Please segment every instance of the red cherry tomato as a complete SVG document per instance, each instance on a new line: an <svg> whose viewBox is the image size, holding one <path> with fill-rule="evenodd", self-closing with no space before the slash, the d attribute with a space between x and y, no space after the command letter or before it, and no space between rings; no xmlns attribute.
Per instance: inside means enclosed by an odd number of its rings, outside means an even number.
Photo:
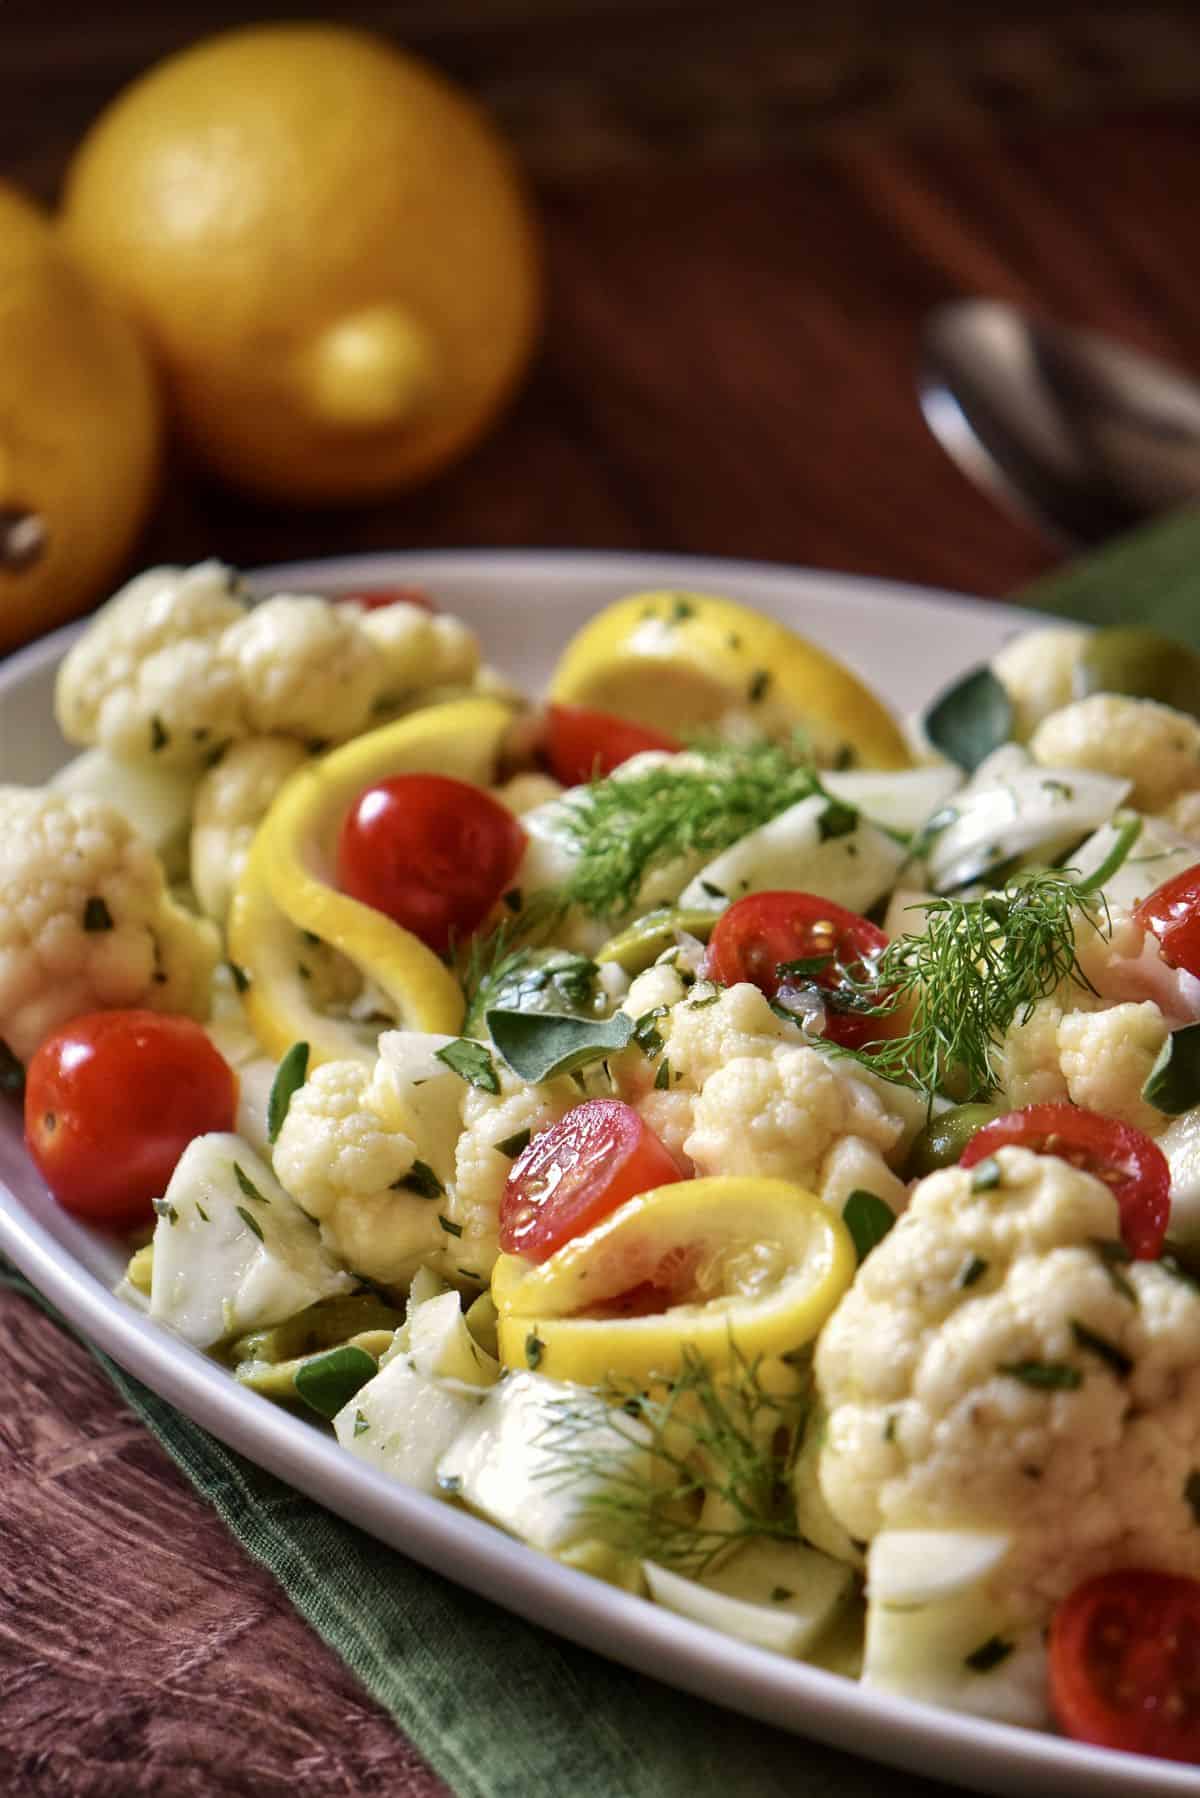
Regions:
<svg viewBox="0 0 1200 1798"><path fill-rule="evenodd" d="M25 1141L32 1159L58 1202L70 1213L119 1230L150 1220L152 1199L162 1195L184 1147L199 1134L233 1129L237 1102L237 1078L199 1025L191 1019L140 1010L89 1013L72 1021L43 1042L28 1065L25 1095Z"/></svg>
<svg viewBox="0 0 1200 1798"><path fill-rule="evenodd" d="M337 883L342 891L389 916L441 955L477 928L510 884L524 851L526 836L517 819L502 805L476 786L440 775L407 773L384 780L362 791L340 826L336 863Z"/></svg>
<svg viewBox="0 0 1200 1798"><path fill-rule="evenodd" d="M512 1165L501 1200L499 1241L503 1250L541 1263L571 1238L589 1230L630 1197L685 1178L671 1153L635 1110L619 1100L593 1099L576 1106L554 1125L535 1136Z"/></svg>
<svg viewBox="0 0 1200 1798"><path fill-rule="evenodd" d="M1172 968L1181 968L1191 975L1200 977L1200 863L1174 876L1150 894L1134 911L1135 920L1158 939L1163 962Z"/></svg>
<svg viewBox="0 0 1200 1798"><path fill-rule="evenodd" d="M677 752L682 745L669 735L598 710L575 706L551 704L546 713L546 751L551 771L556 779L565 786L577 785L606 776L631 757L645 751Z"/></svg>
<svg viewBox="0 0 1200 1798"><path fill-rule="evenodd" d="M1104 1181L1112 1190L1118 1205L1123 1241L1135 1259L1156 1259L1161 1252L1170 1212L1170 1168L1160 1149L1149 1137L1132 1126L1065 1102L1033 1105L986 1122L969 1141L958 1162L967 1169L1005 1146L1019 1146L1060 1158Z"/></svg>
<svg viewBox="0 0 1200 1798"><path fill-rule="evenodd" d="M1187 1762L1200 1762L1200 1582L1151 1570L1131 1569L1108 1573L1083 1583L1056 1608L1049 1635L1049 1671L1052 1706L1062 1728L1073 1738L1111 1748Z"/></svg>
<svg viewBox="0 0 1200 1798"><path fill-rule="evenodd" d="M790 892L759 892L733 903L720 917L710 937L703 972L725 986L747 981L757 986L768 998L806 986L818 988L826 1001L825 1037L842 1046L857 1049L888 1035L893 1023L889 1018L838 1007L838 992L848 993L847 975L860 979L889 942L885 934L866 919L830 901L811 894ZM783 968L793 962L812 962L813 967L788 973Z"/></svg>
<svg viewBox="0 0 1200 1798"><path fill-rule="evenodd" d="M422 588L402 586L346 591L335 595L336 603L354 603L368 611L379 609L402 602L417 606L424 610L435 613L439 610L433 599Z"/></svg>

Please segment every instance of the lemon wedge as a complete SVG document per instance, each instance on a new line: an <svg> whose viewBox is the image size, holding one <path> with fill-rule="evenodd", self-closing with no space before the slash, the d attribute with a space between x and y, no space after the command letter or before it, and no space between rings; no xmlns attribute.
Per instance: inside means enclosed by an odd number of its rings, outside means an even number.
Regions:
<svg viewBox="0 0 1200 1798"><path fill-rule="evenodd" d="M677 736L703 729L754 728L757 734L779 737L798 729L806 734L819 763L842 764L850 751L857 765L886 769L909 767L911 760L900 726L884 705L844 664L779 622L723 597L661 590L629 596L600 612L572 639L558 663L549 691L552 701L594 707Z"/></svg>
<svg viewBox="0 0 1200 1798"><path fill-rule="evenodd" d="M381 994L402 1028L453 1035L461 1026L464 996L452 973L422 941L382 913L338 891L333 883L336 840L343 816L364 788L398 773L435 772L482 785L490 785L501 740L513 716L507 703L476 697L429 708L356 739L296 773L280 791L259 828L233 899L229 923L230 955L245 984L243 1000L252 1030L269 1053L280 1057L294 1041L308 1041L311 1065L333 1059L374 1059L374 1048L350 1021L316 1008L304 975L303 945L306 933L342 953Z"/></svg>
<svg viewBox="0 0 1200 1798"><path fill-rule="evenodd" d="M494 1267L491 1292L497 1310L500 1359L507 1367L530 1367L552 1378L596 1385L613 1378L670 1378L680 1371L688 1350L719 1371L739 1354L749 1359L782 1355L812 1342L853 1278L856 1264L854 1245L841 1219L813 1194L785 1180L722 1176L679 1182L631 1198L595 1228L571 1241L540 1265L502 1254ZM661 1289L667 1307L647 1315L622 1315L622 1305Z"/></svg>

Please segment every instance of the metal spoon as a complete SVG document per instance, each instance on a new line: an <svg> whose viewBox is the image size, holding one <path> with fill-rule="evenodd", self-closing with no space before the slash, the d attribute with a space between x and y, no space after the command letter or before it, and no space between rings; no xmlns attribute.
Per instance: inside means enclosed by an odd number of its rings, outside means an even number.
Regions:
<svg viewBox="0 0 1200 1798"><path fill-rule="evenodd" d="M1200 500L1200 387L1184 374L1100 336L1030 319L1010 305L984 299L944 304L929 317L923 336L919 389L925 419L948 452L974 480L1034 520L1057 541L1070 545L1098 542L1173 506Z"/></svg>

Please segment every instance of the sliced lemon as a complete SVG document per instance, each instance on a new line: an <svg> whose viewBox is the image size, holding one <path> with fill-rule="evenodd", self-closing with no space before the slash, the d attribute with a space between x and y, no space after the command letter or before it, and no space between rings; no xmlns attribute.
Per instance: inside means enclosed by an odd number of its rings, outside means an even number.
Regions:
<svg viewBox="0 0 1200 1798"><path fill-rule="evenodd" d="M598 614L569 642L551 681L550 698L561 703L591 706L679 736L705 728L756 727L764 735L783 736L798 728L806 734L819 761L830 766L845 760L848 749L859 765L886 769L907 767L912 762L900 726L881 701L843 663L780 623L724 597L660 590L622 599Z"/></svg>
<svg viewBox="0 0 1200 1798"><path fill-rule="evenodd" d="M548 1377L596 1386L611 1378L669 1378L678 1373L689 1350L716 1370L729 1365L737 1353L749 1359L786 1354L812 1341L853 1279L856 1263L853 1243L840 1218L811 1193L786 1181L746 1177L710 1177L662 1186L629 1200L594 1229L568 1243L540 1265L502 1254L493 1270L492 1295L497 1309L500 1358L509 1367L533 1367ZM658 1290L681 1293L683 1301L648 1315L621 1315L622 1302Z"/></svg>
<svg viewBox="0 0 1200 1798"><path fill-rule="evenodd" d="M428 708L357 739L297 772L282 788L258 830L233 900L229 923L230 956L247 981L243 1002L252 1028L269 1053L280 1057L295 1040L309 1041L311 1064L334 1059L374 1059L374 1049L350 1020L326 1014L314 1006L304 975L304 932L343 953L381 994L401 1027L435 1033L455 1034L463 1021L463 994L452 973L422 941L380 912L339 892L333 884L335 840L345 813L364 788L398 773L435 772L485 786L491 781L501 740L512 718L509 705L480 697Z"/></svg>

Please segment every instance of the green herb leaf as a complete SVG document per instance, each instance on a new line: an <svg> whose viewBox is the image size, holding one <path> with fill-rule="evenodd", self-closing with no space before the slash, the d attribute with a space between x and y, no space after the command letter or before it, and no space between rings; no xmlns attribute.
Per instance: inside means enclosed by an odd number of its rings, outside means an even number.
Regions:
<svg viewBox="0 0 1200 1798"><path fill-rule="evenodd" d="M1013 706L1004 687L988 667L983 666L968 674L940 695L924 716L925 733L934 747L968 773L973 772L991 752L1012 738L1015 720Z"/></svg>
<svg viewBox="0 0 1200 1798"><path fill-rule="evenodd" d="M658 1021L668 1013L669 1007L664 1004L660 1004L638 1017L631 1033L631 1039L647 1058L653 1059L664 1047L664 1039L657 1027Z"/></svg>
<svg viewBox="0 0 1200 1798"><path fill-rule="evenodd" d="M843 1220L853 1239L860 1266L866 1257L886 1236L894 1226L896 1218L890 1207L878 1196L864 1189L855 1189L848 1195L842 1214Z"/></svg>
<svg viewBox="0 0 1200 1798"><path fill-rule="evenodd" d="M964 1658L964 1665L974 1672L979 1673L989 1672L1006 1660L1014 1651L1015 1644L1004 1640L998 1636L992 1636Z"/></svg>
<svg viewBox="0 0 1200 1798"><path fill-rule="evenodd" d="M393 1184L391 1190L409 1190L424 1200L435 1200L444 1196L445 1188L433 1169L425 1162L416 1158L407 1173Z"/></svg>
<svg viewBox="0 0 1200 1798"><path fill-rule="evenodd" d="M166 1217L173 1226L178 1220L178 1211L174 1204L163 1198L156 1197L152 1201L152 1207L156 1215L160 1217Z"/></svg>
<svg viewBox="0 0 1200 1798"><path fill-rule="evenodd" d="M454 1238L459 1239L463 1236L463 1227L439 1212L438 1222L443 1231Z"/></svg>
<svg viewBox="0 0 1200 1798"><path fill-rule="evenodd" d="M310 1052L308 1043L301 1041L292 1044L278 1065L269 1094L267 1108L267 1134L270 1144L275 1143L286 1118L293 1096L305 1083Z"/></svg>
<svg viewBox="0 0 1200 1798"><path fill-rule="evenodd" d="M159 753L169 742L169 735L160 717L156 714L151 716L150 725L150 747L152 753Z"/></svg>
<svg viewBox="0 0 1200 1798"><path fill-rule="evenodd" d="M0 1093L12 1097L18 1097L23 1094L25 1085L25 1068L4 1041L0 1040Z"/></svg>
<svg viewBox="0 0 1200 1798"><path fill-rule="evenodd" d="M536 1371L543 1358L545 1345L535 1332L530 1332L525 1339L525 1353L526 1363L530 1370Z"/></svg>
<svg viewBox="0 0 1200 1798"><path fill-rule="evenodd" d="M626 1047L633 1033L633 1018L619 1010L606 1019L589 1019L566 1014L532 1013L496 1009L487 1011L486 1024L496 1048L513 1072L532 1085L563 1074L571 1073Z"/></svg>
<svg viewBox="0 0 1200 1798"><path fill-rule="evenodd" d="M1161 1111L1172 1116L1179 1115L1200 1103L1200 1023L1194 1023L1175 1030L1167 1037L1142 1088L1142 1097Z"/></svg>
<svg viewBox="0 0 1200 1798"><path fill-rule="evenodd" d="M776 963L776 973L780 980L812 981L833 965L834 959L830 953Z"/></svg>
<svg viewBox="0 0 1200 1798"><path fill-rule="evenodd" d="M671 1074L669 1061L665 1056L656 1068L654 1083L654 1089L661 1091L665 1091L669 1089Z"/></svg>
<svg viewBox="0 0 1200 1798"><path fill-rule="evenodd" d="M378 1371L376 1360L360 1347L347 1344L305 1360L296 1371L293 1381L297 1393L308 1407L326 1419L332 1419ZM356 1412L355 1434L361 1434L357 1423L363 1413Z"/></svg>
<svg viewBox="0 0 1200 1798"><path fill-rule="evenodd" d="M987 1273L988 1262L976 1255L971 1255L963 1265L955 1279L954 1285L960 1289L968 1289Z"/></svg>
<svg viewBox="0 0 1200 1798"><path fill-rule="evenodd" d="M1014 1363L1000 1364L997 1371L1015 1378L1031 1388L1043 1390L1075 1390L1082 1384L1083 1377L1079 1370L1067 1364L1024 1360Z"/></svg>
<svg viewBox="0 0 1200 1798"><path fill-rule="evenodd" d="M369 1421L360 1409L356 1409L354 1421L354 1428L353 1433L355 1437L367 1432L370 1427Z"/></svg>
<svg viewBox="0 0 1200 1798"><path fill-rule="evenodd" d="M245 994L251 984L249 975L241 965L229 959L227 963L235 988L239 995Z"/></svg>
<svg viewBox="0 0 1200 1798"><path fill-rule="evenodd" d="M770 1600L774 1603L783 1603L793 1598L795 1594L792 1589L781 1585L776 1585L771 1589Z"/></svg>
<svg viewBox="0 0 1200 1798"><path fill-rule="evenodd" d="M1102 1360L1121 1378L1127 1378L1133 1370L1135 1363L1132 1357L1109 1339L1093 1330L1079 1319L1071 1318L1070 1325L1076 1343L1084 1350L1092 1353Z"/></svg>
<svg viewBox="0 0 1200 1798"><path fill-rule="evenodd" d="M859 815L856 809L839 801L831 799L817 820L819 839L823 841L839 838L853 833L859 823Z"/></svg>
<svg viewBox="0 0 1200 1798"><path fill-rule="evenodd" d="M256 1203L267 1206L271 1201L256 1187L239 1163L233 1162L233 1171L238 1185L244 1196Z"/></svg>
<svg viewBox="0 0 1200 1798"><path fill-rule="evenodd" d="M103 897L92 895L86 901L83 914L83 928L85 932L94 933L111 931L114 927L114 922L108 906Z"/></svg>
<svg viewBox="0 0 1200 1798"><path fill-rule="evenodd" d="M494 1145L497 1151L509 1159L514 1160L521 1155L531 1140L532 1132L530 1128L526 1127Z"/></svg>
<svg viewBox="0 0 1200 1798"><path fill-rule="evenodd" d="M1132 1253L1120 1239L1092 1239L1091 1246L1103 1264L1111 1285L1124 1298L1135 1305L1140 1304L1137 1290L1122 1271L1122 1267L1132 1260Z"/></svg>
<svg viewBox="0 0 1200 1798"><path fill-rule="evenodd" d="M976 1192L992 1190L999 1186L1002 1180L1002 1169L996 1157L989 1156L975 1164L971 1170L971 1190Z"/></svg>
<svg viewBox="0 0 1200 1798"><path fill-rule="evenodd" d="M257 1237L260 1242L265 1242L265 1237L261 1225L251 1212L241 1206L235 1207L237 1214L251 1233Z"/></svg>
<svg viewBox="0 0 1200 1798"><path fill-rule="evenodd" d="M491 1094L500 1094L500 1084L489 1051L482 1044L460 1037L435 1052L436 1058L440 1060L468 1084Z"/></svg>

